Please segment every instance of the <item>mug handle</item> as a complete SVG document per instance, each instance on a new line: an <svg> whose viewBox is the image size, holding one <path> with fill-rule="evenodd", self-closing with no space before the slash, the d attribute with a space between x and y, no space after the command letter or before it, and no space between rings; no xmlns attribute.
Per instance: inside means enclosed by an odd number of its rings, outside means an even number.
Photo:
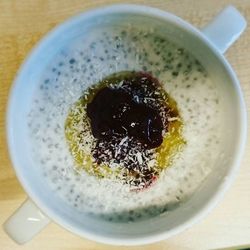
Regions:
<svg viewBox="0 0 250 250"><path fill-rule="evenodd" d="M216 47L219 52L224 53L239 37L246 27L246 22L244 18L234 6L228 6L211 21L207 26L202 29L202 32L207 38L214 47ZM47 216L42 213L30 199L27 199L21 206L5 223L4 228L6 232L13 240L19 244L22 244L30 240L44 228L49 224L50 220Z"/></svg>
<svg viewBox="0 0 250 250"><path fill-rule="evenodd" d="M245 29L247 25L245 18L241 14L235 7L230 5L231 6L228 6L224 9L209 23L201 30L202 32L206 37L217 49L221 54L225 53L228 48L236 41Z"/></svg>
<svg viewBox="0 0 250 250"><path fill-rule="evenodd" d="M30 240L37 234L45 227L49 224L50 220L47 216L45 216L35 204L29 199L27 199L13 214L9 219L5 222L4 227L5 232L17 243L19 244L23 244L28 241Z"/></svg>

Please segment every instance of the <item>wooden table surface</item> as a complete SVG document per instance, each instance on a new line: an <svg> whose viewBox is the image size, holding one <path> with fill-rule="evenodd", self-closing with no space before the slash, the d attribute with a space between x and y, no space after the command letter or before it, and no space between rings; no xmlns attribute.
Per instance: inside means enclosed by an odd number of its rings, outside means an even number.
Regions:
<svg viewBox="0 0 250 250"><path fill-rule="evenodd" d="M122 1L102 0L0 0L0 223L2 224L21 203L27 196L15 176L8 154L6 143L5 120L6 106L9 90L18 68L34 44L56 25L72 15L97 6L102 6L106 4L116 3ZM202 222L188 230L170 239L155 244L138 247L114 247L93 242L79 237L52 223L30 242L22 246L17 245L0 229L0 249L9 250L19 249L28 250L66 250L85 249L89 250L138 249L152 250L181 249L217 249L230 247L250 245L250 145L248 144L242 161L241 168L236 180L219 205ZM249 23L250 17L250 0L147 0L127 1L127 3L145 4L174 13L198 27L202 27L219 11L229 4L235 5L244 15ZM250 31L248 27L244 34L230 49L225 55L235 70L240 80L249 111L250 105Z"/></svg>

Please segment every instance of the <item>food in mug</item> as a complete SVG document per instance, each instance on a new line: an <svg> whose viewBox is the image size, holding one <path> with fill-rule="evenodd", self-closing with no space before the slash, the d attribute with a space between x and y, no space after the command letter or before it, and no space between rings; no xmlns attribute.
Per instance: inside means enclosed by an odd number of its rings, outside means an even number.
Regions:
<svg viewBox="0 0 250 250"><path fill-rule="evenodd" d="M61 44L44 62L47 66L41 69L40 83L35 92L27 123L30 140L25 143L32 153L30 157L34 161L33 165L44 183L44 190L53 190L54 200L57 204L61 204L76 212L108 220L123 222L141 220L167 212L189 199L201 185L216 163L221 152L221 137L224 133L222 124L223 98L219 95L221 83L216 82L194 55L174 41L171 41L172 37L155 27L153 23L141 24L136 20L132 25L119 19L116 25L105 23L99 28L89 28L66 44ZM178 111L176 116L181 119L167 123L181 129L174 129L182 133L172 134L170 141L164 134L162 143L158 148L149 149L159 152L157 162L149 163L155 166L168 166L158 170L157 180L150 187L138 192L131 192L131 188L138 190L138 186L127 184L119 177L119 173L110 173L110 167L106 166L93 168L93 150L95 141L88 120L87 113L83 114L82 97L90 98L86 104L91 102L95 94L88 94L87 90L100 91L100 82L115 73L124 72L147 72L158 79L163 93L168 93L169 102L169 106ZM80 125L85 145L78 156L72 156L74 150L78 152L73 142L69 148L69 139L65 132L65 121L72 117L83 116L87 119L80 119L75 128L78 132ZM143 161L138 153L138 161ZM172 143L181 147L176 149ZM173 154L168 152L173 148ZM185 145L181 139L185 140Z"/></svg>

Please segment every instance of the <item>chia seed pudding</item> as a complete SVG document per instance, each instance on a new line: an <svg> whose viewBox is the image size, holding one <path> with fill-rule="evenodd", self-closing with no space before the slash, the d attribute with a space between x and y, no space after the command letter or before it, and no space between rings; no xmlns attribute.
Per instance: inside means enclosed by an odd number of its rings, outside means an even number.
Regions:
<svg viewBox="0 0 250 250"><path fill-rule="evenodd" d="M189 198L201 184L208 175L218 157L220 140L220 98L215 84L199 61L191 54L183 48L176 45L153 29L145 27L135 28L130 25L124 26L117 25L112 28L108 26L82 37L77 37L72 43L65 45L51 61L43 73L39 87L36 92L28 118L30 145L32 149L32 157L38 162L37 167L53 192L57 193L61 200L79 211L108 220L125 222L139 220L158 215L174 208ZM90 94L91 90L96 94L104 80L111 76L119 76L120 72L132 72L137 75L139 71L143 76L156 78L163 96L159 100L164 100L174 113L164 114L165 110L159 111L162 123L162 142L157 141L153 148L147 147L147 143L143 142L135 145L133 139L125 134L114 141L109 137L110 143L106 141L95 138L91 129L91 120L87 113L87 105L95 96ZM132 155L137 158L132 173L128 166L124 167L129 161L125 158ZM113 89L129 88L121 81L107 86ZM118 147L130 145L124 154L118 153ZM112 151L103 156L101 149L106 148ZM153 104L150 108L159 109L166 106ZM77 134L72 144L72 135L76 130ZM133 100L134 109L140 101ZM149 174L145 174L145 169L150 169ZM108 154L116 154L110 158ZM114 145L114 151L110 145ZM132 148L137 150L130 152ZM88 101L83 102L84 98Z"/></svg>

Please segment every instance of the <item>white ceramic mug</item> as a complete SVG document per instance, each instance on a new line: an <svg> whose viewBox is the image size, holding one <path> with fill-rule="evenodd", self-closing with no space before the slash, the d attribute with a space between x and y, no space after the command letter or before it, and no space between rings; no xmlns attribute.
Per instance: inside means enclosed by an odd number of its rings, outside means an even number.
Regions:
<svg viewBox="0 0 250 250"><path fill-rule="evenodd" d="M235 74L225 59L223 54L240 35L246 27L246 22L242 15L232 6L226 8L203 29L199 30L181 19L169 13L150 7L134 5L114 5L108 7L97 9L79 15L67 21L48 34L33 51L21 67L11 91L7 116L7 130L9 150L17 177L30 197L7 221L4 226L6 231L16 242L21 244L28 241L48 224L52 220L74 233L87 238L104 243L122 245L131 245L152 243L169 237L188 228L207 214L218 202L232 181L239 166L246 138L246 111L239 83ZM42 192L39 188L39 180L35 173L27 169L32 163L29 158L29 153L24 142L24 119L31 101L32 90L36 87L35 83L29 84L39 69L39 65L46 61L57 42L67 42L67 39L79 32L80 28L90 23L97 26L100 20L108 20L113 17L122 16L128 18L132 15L143 16L143 18L157 21L161 27L171 31L172 37L181 40L184 46L193 53L220 84L225 98L229 100L226 112L230 121L230 128L227 132L227 146L225 152L227 161L219 163L219 167L215 167L212 173L195 194L185 203L171 212L168 216L159 216L146 221L124 224L103 222L87 217L83 220L79 221L76 213L71 213L55 202L51 198L49 193Z"/></svg>

